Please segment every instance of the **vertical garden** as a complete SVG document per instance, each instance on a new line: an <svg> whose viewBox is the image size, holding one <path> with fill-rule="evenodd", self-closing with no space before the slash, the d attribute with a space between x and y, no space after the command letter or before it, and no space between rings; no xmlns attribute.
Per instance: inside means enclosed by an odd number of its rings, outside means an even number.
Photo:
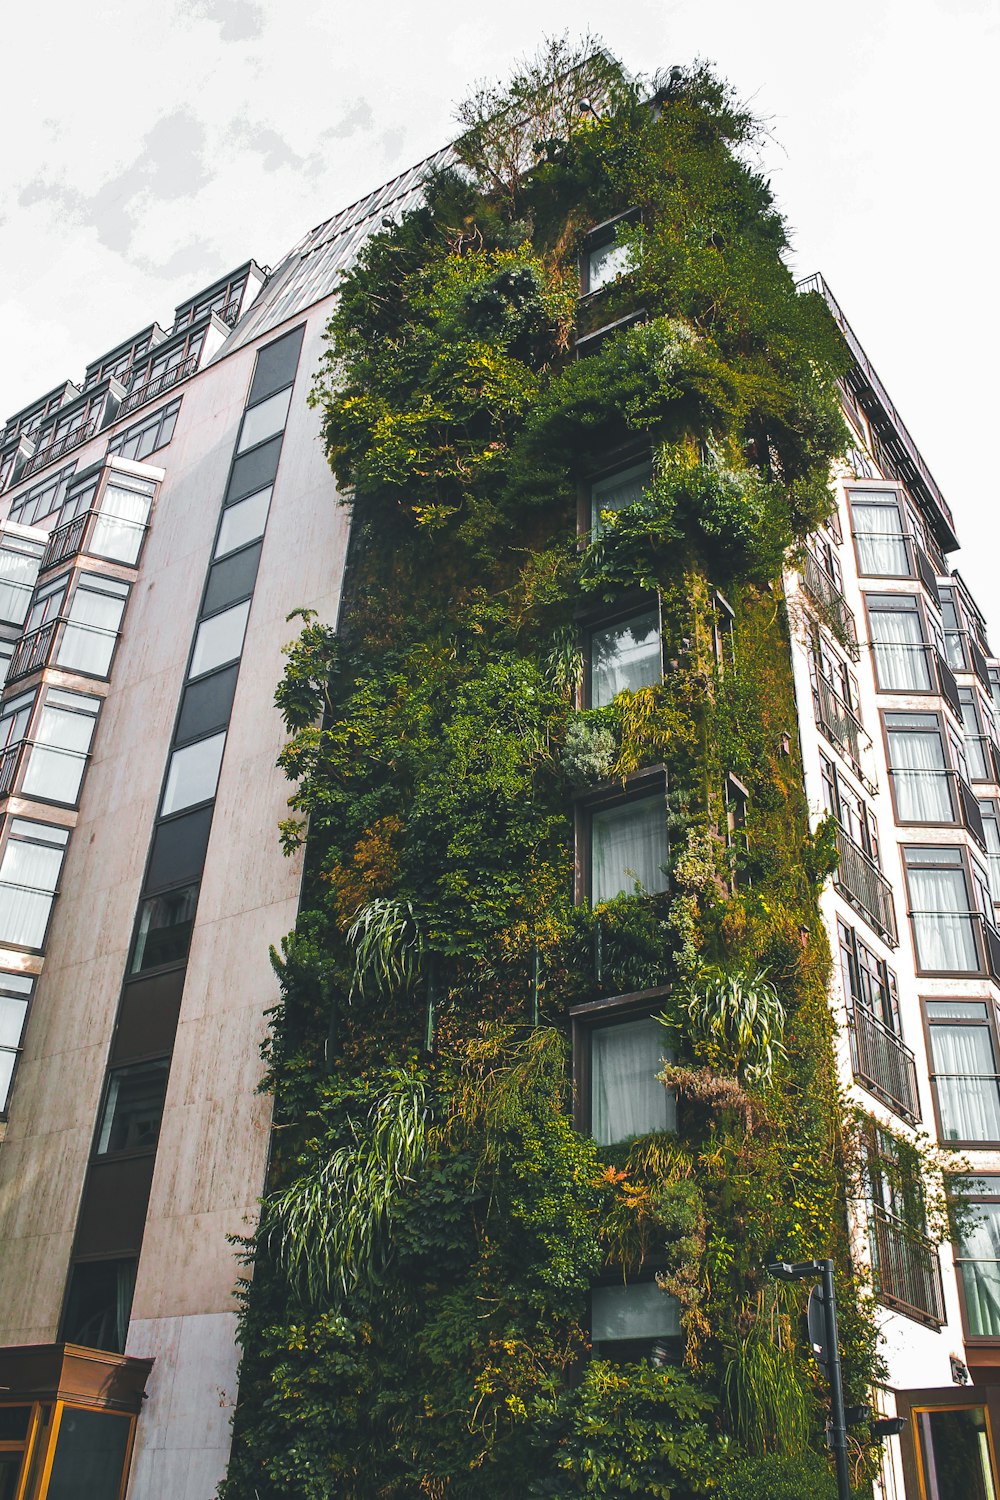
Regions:
<svg viewBox="0 0 1000 1500"><path fill-rule="evenodd" d="M277 694L290 736L282 761L292 784L285 847L307 846L303 910L277 961L282 993L265 1054L275 1113L272 1175L242 1297L243 1368L226 1500L716 1495L795 1500L828 1493L823 1379L807 1354L800 1289L777 1289L761 1268L773 1256L838 1258L848 1394L861 1401L876 1363L871 1313L851 1278L844 1226L852 1153L834 1073L828 949L815 902L832 860L825 830L810 836L798 748L781 564L827 513L829 471L844 442L835 383L845 354L822 302L799 294L782 260L786 228L752 162L757 126L708 68L674 69L666 82L633 80L601 52L554 43L504 89L485 89L463 107L454 167L429 178L424 206L373 236L344 282L315 389L332 470L352 509L352 543L340 631L306 618ZM612 1034L619 1015L652 1058L637 1088L614 1089ZM863 1492L871 1455L856 1449L855 1480Z"/></svg>

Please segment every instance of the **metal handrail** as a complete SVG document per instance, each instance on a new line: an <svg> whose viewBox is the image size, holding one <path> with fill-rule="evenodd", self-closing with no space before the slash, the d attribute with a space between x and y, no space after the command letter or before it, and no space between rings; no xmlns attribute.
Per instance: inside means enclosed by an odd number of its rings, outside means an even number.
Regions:
<svg viewBox="0 0 1000 1500"><path fill-rule="evenodd" d="M824 618L853 659L857 660L860 654L853 615L842 593L833 578L811 552L805 551L802 562L802 577L804 588L819 608Z"/></svg>
<svg viewBox="0 0 1000 1500"><path fill-rule="evenodd" d="M913 1124L920 1120L920 1112L914 1054L898 1035L885 1025L868 1009L852 1001L848 1008L848 1025L853 1075L858 1082L902 1117Z"/></svg>
<svg viewBox="0 0 1000 1500"><path fill-rule="evenodd" d="M7 676L8 683L48 664L54 637L58 627L71 626L74 630L116 640L120 634L119 630L97 625L62 614L47 621L20 639L13 655ZM69 672L78 671L78 668L58 663L54 664Z"/></svg>
<svg viewBox="0 0 1000 1500"><path fill-rule="evenodd" d="M22 751L26 742L23 738L5 746L0 751L0 798L5 798L10 795L17 778L18 769Z"/></svg>
<svg viewBox="0 0 1000 1500"><path fill-rule="evenodd" d="M77 428L66 434L39 450L26 461L21 477L25 478L54 461L72 448L88 440L95 432L98 417L94 416Z"/></svg>
<svg viewBox="0 0 1000 1500"><path fill-rule="evenodd" d="M88 510L83 512L50 533L39 569L40 573L60 563L81 550L81 545L88 519L95 512Z"/></svg>
<svg viewBox="0 0 1000 1500"><path fill-rule="evenodd" d="M873 928L892 947L899 946L892 889L872 858L838 825L835 832L839 861L834 877L835 888L862 914Z"/></svg>
<svg viewBox="0 0 1000 1500"><path fill-rule="evenodd" d="M877 1295L880 1301L932 1326L941 1326L945 1321L943 1292L939 1256L932 1242L927 1237L878 1205L872 1205L870 1219L872 1231L872 1256Z"/></svg>
<svg viewBox="0 0 1000 1500"><path fill-rule="evenodd" d="M877 790L876 782L865 773L862 756L871 749L871 739L857 715L817 667L813 684L815 713L818 726L830 741L844 753L863 782L873 792Z"/></svg>
<svg viewBox="0 0 1000 1500"><path fill-rule="evenodd" d="M122 403L120 415L127 415L173 386L195 371L198 358L198 354L190 354L181 362L147 381L126 396Z"/></svg>

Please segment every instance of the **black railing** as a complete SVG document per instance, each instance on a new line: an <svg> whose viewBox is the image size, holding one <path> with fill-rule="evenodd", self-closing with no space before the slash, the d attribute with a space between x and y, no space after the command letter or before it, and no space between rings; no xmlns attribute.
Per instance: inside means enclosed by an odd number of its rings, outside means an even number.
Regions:
<svg viewBox="0 0 1000 1500"><path fill-rule="evenodd" d="M22 739L4 747L0 752L0 799L8 797L11 793L16 781L22 751L26 742Z"/></svg>
<svg viewBox="0 0 1000 1500"><path fill-rule="evenodd" d="M853 658L857 661L860 651L857 640L854 618L844 597L833 578L808 550L803 556L802 575L804 587L828 625Z"/></svg>
<svg viewBox="0 0 1000 1500"><path fill-rule="evenodd" d="M818 726L827 738L843 753L867 788L873 792L878 789L866 772L864 760L871 747L871 740L856 714L818 670L813 683L815 716Z"/></svg>
<svg viewBox="0 0 1000 1500"><path fill-rule="evenodd" d="M876 932L892 947L898 946L898 939L892 891L891 887L872 859L842 828L838 827L836 833L839 862L834 878L835 887L842 896L863 915Z"/></svg>
<svg viewBox="0 0 1000 1500"><path fill-rule="evenodd" d="M7 676L8 683L41 668L47 662L56 629L60 622L60 618L53 618L21 638L18 642L11 660Z"/></svg>
<svg viewBox="0 0 1000 1500"><path fill-rule="evenodd" d="M94 416L76 428L38 450L27 460L21 475L22 479L53 462L74 447L80 445L91 437L96 429L98 417Z"/></svg>
<svg viewBox="0 0 1000 1500"><path fill-rule="evenodd" d="M145 382L127 395L122 403L120 415L124 416L158 396L194 372L197 366L198 354L191 354L178 364Z"/></svg>
<svg viewBox="0 0 1000 1500"><path fill-rule="evenodd" d="M93 512L87 510L50 533L40 567L40 572L59 564L80 551L89 518Z"/></svg>
<svg viewBox="0 0 1000 1500"><path fill-rule="evenodd" d="M881 1302L931 1326L940 1327L945 1321L943 1293L938 1253L929 1239L880 1207L873 1205L870 1220L872 1261L877 1295Z"/></svg>
<svg viewBox="0 0 1000 1500"><path fill-rule="evenodd" d="M856 1081L909 1122L916 1123L920 1118L914 1055L897 1034L891 1031L871 1011L852 1003L848 1012L850 1046L853 1072Z"/></svg>

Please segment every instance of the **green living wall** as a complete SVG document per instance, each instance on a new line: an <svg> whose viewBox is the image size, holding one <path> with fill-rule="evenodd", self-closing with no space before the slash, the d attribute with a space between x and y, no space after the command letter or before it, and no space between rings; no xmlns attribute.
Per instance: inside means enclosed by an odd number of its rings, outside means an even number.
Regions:
<svg viewBox="0 0 1000 1500"><path fill-rule="evenodd" d="M602 53L555 43L504 90L485 90L462 109L459 165L428 180L425 206L373 237L344 283L315 390L332 468L354 511L342 630L306 618L277 695L291 735L282 760L293 787L285 847L307 842L303 911L277 962L282 991L266 1053L275 1113L272 1176L242 1298L243 1371L226 1500L443 1496L819 1496L832 1493L822 1433L824 1386L802 1340L803 1291L778 1289L761 1269L768 1257L838 1257L848 1395L862 1399L876 1362L870 1311L851 1278L843 1219L851 1152L834 1074L826 944L815 896L832 863L828 834L810 835L800 772L781 561L827 513L829 468L844 442L835 387L844 352L821 300L798 294L782 260L786 232L766 184L750 167L756 125L706 67L674 72L663 86L633 80ZM678 1101L678 1128L601 1148L573 1125L569 1007L660 987L665 1081ZM574 816L595 787L629 787L656 766L666 767L670 873L664 893L627 892L592 909L574 898ZM595 709L581 708L580 616L639 592L661 610L665 678ZM680 1306L681 1344L632 1360L592 1358L586 1329L593 1283L648 1274ZM645 493L580 536L577 501L589 475L640 455L654 463ZM623 212L624 274L581 302L578 265L587 230ZM726 776L747 788L745 833L727 840ZM577 359L576 338L622 319L621 326ZM717 590L730 602L735 624L720 648ZM871 1456L859 1447L853 1461L863 1490Z"/></svg>

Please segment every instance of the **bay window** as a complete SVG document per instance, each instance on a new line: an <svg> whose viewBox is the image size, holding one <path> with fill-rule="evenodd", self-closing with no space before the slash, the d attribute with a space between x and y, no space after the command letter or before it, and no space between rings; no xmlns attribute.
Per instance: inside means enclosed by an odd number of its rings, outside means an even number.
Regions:
<svg viewBox="0 0 1000 1500"><path fill-rule="evenodd" d="M662 669L659 609L654 606L619 621L591 630L589 640L589 705L594 708L608 705L622 690L633 692L662 680Z"/></svg>
<svg viewBox="0 0 1000 1500"><path fill-rule="evenodd" d="M962 848L946 846L909 847L903 849L918 971L926 973L979 973L984 968L978 939L981 917L991 906L976 906Z"/></svg>
<svg viewBox="0 0 1000 1500"><path fill-rule="evenodd" d="M979 800L984 842L986 848L990 889L994 904L1000 903L1000 803L995 799Z"/></svg>
<svg viewBox="0 0 1000 1500"><path fill-rule="evenodd" d="M80 788L101 703L101 698L49 687L46 691L42 707L35 723L20 790L23 796L73 805L78 801Z"/></svg>
<svg viewBox="0 0 1000 1500"><path fill-rule="evenodd" d="M37 949L42 948L69 836L68 830L22 818L13 818L0 864L0 944Z"/></svg>
<svg viewBox="0 0 1000 1500"><path fill-rule="evenodd" d="M87 548L90 553L132 566L136 564L144 537L150 508L156 488L155 483L112 468L103 492L98 513Z"/></svg>
<svg viewBox="0 0 1000 1500"><path fill-rule="evenodd" d="M912 574L900 496L894 491L870 490L852 490L849 495L852 524L859 574L863 576L908 577Z"/></svg>
<svg viewBox="0 0 1000 1500"><path fill-rule="evenodd" d="M4 532L0 538L0 620L10 624L23 626L29 609L44 547L42 543L36 542Z"/></svg>
<svg viewBox="0 0 1000 1500"><path fill-rule="evenodd" d="M1000 1339L1000 1177L993 1175L973 1177L969 1182L970 1192L962 1192L963 1212L955 1249L966 1337Z"/></svg>
<svg viewBox="0 0 1000 1500"><path fill-rule="evenodd" d="M985 716L975 689L970 687L960 687L958 691L969 773L972 780L995 782L997 777L993 762L993 749L990 736L985 732Z"/></svg>
<svg viewBox="0 0 1000 1500"><path fill-rule="evenodd" d="M14 1072L21 1047L28 1006L34 982L34 976L3 970L0 974L0 1117L6 1114Z"/></svg>
<svg viewBox="0 0 1000 1500"><path fill-rule="evenodd" d="M67 670L98 677L108 676L130 587L119 580L90 573L80 573L72 594L53 664Z"/></svg>
<svg viewBox="0 0 1000 1500"><path fill-rule="evenodd" d="M931 1068L931 1081L938 1119L940 1140L951 1144L963 1142L973 1145L1000 1141L1000 1077L997 1070L996 1038L991 1013L993 1008L991 1000L924 1000Z"/></svg>
<svg viewBox="0 0 1000 1500"><path fill-rule="evenodd" d="M935 689L919 605L915 595L868 595L866 599L869 629L873 650L877 687L881 692L903 692L922 693L931 692Z"/></svg>
<svg viewBox="0 0 1000 1500"><path fill-rule="evenodd" d="M937 714L920 712L912 714L886 713L884 717L890 776L897 820L903 823L948 824L957 821L957 811L953 801L950 770L947 761L940 719Z"/></svg>

